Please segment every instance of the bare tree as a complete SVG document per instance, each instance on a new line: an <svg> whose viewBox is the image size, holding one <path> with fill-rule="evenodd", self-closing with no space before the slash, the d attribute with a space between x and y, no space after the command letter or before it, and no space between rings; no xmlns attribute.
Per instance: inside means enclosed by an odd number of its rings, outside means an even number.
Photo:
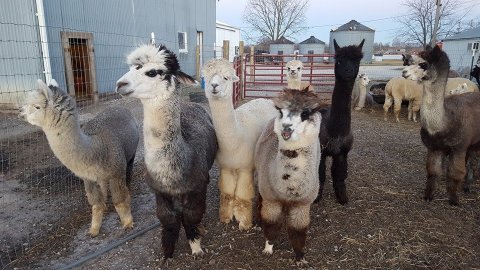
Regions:
<svg viewBox="0 0 480 270"><path fill-rule="evenodd" d="M424 48L431 41L433 34L435 21L436 5L437 0L407 0L402 4L408 8L408 14L410 15L400 17L396 20L403 26L397 35L407 42L413 42L421 44ZM463 18L457 14L459 5L458 0L442 0L438 28L436 35L439 39L453 34L459 21Z"/></svg>
<svg viewBox="0 0 480 270"><path fill-rule="evenodd" d="M271 40L276 40L283 37L290 37L303 29L304 29L303 24L305 20L305 15L309 0L248 0L243 16L243 20L250 25L253 31L245 31L244 33L249 39L256 40L263 38L267 38Z"/></svg>

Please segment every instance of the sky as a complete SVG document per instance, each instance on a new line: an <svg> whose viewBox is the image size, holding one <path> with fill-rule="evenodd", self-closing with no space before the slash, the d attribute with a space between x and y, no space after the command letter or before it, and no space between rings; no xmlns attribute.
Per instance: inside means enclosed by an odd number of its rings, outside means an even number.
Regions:
<svg viewBox="0 0 480 270"><path fill-rule="evenodd" d="M291 41L300 42L308 38L312 35L328 44L330 30L348 22L353 19L375 30L375 42L390 43L397 35L400 25L395 21L395 17L401 16L407 14L408 10L402 6L403 0L342 0L330 1L310 0L308 10L306 13L306 25L308 29L297 35ZM247 0L217 0L216 8L217 20L241 28L242 31L249 31L249 26L242 21L242 16L244 12ZM459 0L459 14L467 19L480 18L480 0Z"/></svg>

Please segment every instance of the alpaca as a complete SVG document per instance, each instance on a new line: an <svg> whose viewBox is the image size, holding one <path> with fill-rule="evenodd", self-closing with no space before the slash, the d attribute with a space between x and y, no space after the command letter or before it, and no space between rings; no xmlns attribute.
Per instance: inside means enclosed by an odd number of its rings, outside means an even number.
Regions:
<svg viewBox="0 0 480 270"><path fill-rule="evenodd" d="M319 169L320 189L319 187L318 202L321 198L326 177L325 173L326 159L328 156L332 157L331 173L335 192L337 200L340 204L347 204L348 198L345 183L348 173L348 155L353 143L353 135L351 131L351 96L353 88L359 69L360 61L363 56L362 49L365 39L358 46L354 45L343 47L339 47L334 38L335 58L335 85L332 96L332 100L330 108L321 111L323 120L321 125L320 140L322 148L322 154Z"/></svg>
<svg viewBox="0 0 480 270"><path fill-rule="evenodd" d="M445 98L445 91L450 63L448 56L436 45L433 49L429 47L420 54L421 60L418 64L406 68L402 73L405 78L422 82L423 86L423 95L421 107L421 135L422 141L427 148L427 179L424 200L432 201L436 183L442 175L442 161L447 162L447 190L449 197L449 204L458 205L459 201L457 193L458 188L466 173L466 157L473 151L480 150L480 126L478 122L480 111L478 104L480 104L480 92L467 93L460 95L452 95Z"/></svg>
<svg viewBox="0 0 480 270"><path fill-rule="evenodd" d="M367 93L366 88L370 80L367 75L368 74L360 74L357 79L354 85L354 88L352 94L352 98L355 111L356 110L360 110L366 106L364 105L372 105L373 103L373 98Z"/></svg>
<svg viewBox="0 0 480 270"><path fill-rule="evenodd" d="M466 88L465 91L468 92L479 92L479 87L473 82L465 78L448 78L447 83L445 90L445 95L450 95L450 92L455 89L459 87L460 85L465 84Z"/></svg>
<svg viewBox="0 0 480 270"><path fill-rule="evenodd" d="M219 188L220 192L220 205L219 214L221 222L229 223L234 216L239 223L239 230L246 230L252 227L252 201L255 195L253 181L254 165L253 158L256 141L267 123L277 115L276 111L271 100L265 99L254 99L235 109L232 102L232 82L239 81L232 66L226 59L212 59L205 64L203 71L206 83L206 95L208 100L219 145L216 160L220 168Z"/></svg>
<svg viewBox="0 0 480 270"><path fill-rule="evenodd" d="M414 62L411 54L402 54L403 67L404 66L409 66L413 64L413 62Z"/></svg>
<svg viewBox="0 0 480 270"><path fill-rule="evenodd" d="M471 91L468 91L468 87L466 83L464 83L459 85L458 84L457 88L453 89L452 88L449 92L450 95L458 94L461 94L466 93Z"/></svg>
<svg viewBox="0 0 480 270"><path fill-rule="evenodd" d="M470 184L475 180L479 178L480 178L480 151L471 151L467 160L466 166L467 172L465 177L463 189L465 193L470 191Z"/></svg>
<svg viewBox="0 0 480 270"><path fill-rule="evenodd" d="M114 204L124 229L133 229L133 221L130 205L131 198L127 185L131 179L135 154L139 139L139 135L137 123L129 110L119 107L110 107L85 124L81 129L78 118L78 112L73 99L59 87L54 79L49 87L43 81L37 80L38 89L29 93L27 97L27 104L20 109L20 116L31 124L41 127L55 156L70 170L77 176L83 180L87 198L92 208L92 218L89 233L92 237L98 236L101 226L109 190Z"/></svg>
<svg viewBox="0 0 480 270"><path fill-rule="evenodd" d="M306 240L306 232L310 223L310 208L317 195L317 191L319 187L319 181L317 171L321 154L320 143L318 139L321 122L321 116L318 112L322 106L314 93L307 90L286 89L280 96L274 99L275 106L279 112L277 117L270 121L258 140L255 150L255 162L257 169L261 223L263 232L266 239L264 253L273 254L273 242L277 237L285 219L289 240L293 247L297 263L302 264L307 263L304 259L304 248Z"/></svg>
<svg viewBox="0 0 480 270"><path fill-rule="evenodd" d="M480 67L477 65L476 64L470 73L470 76L474 77L476 80L478 86L480 87Z"/></svg>
<svg viewBox="0 0 480 270"><path fill-rule="evenodd" d="M303 64L301 61L297 60L292 60L286 63L287 70L287 78L288 88L293 89L302 90L306 88L313 91L313 86L307 82L302 82L301 80L303 68Z"/></svg>
<svg viewBox="0 0 480 270"><path fill-rule="evenodd" d="M217 149L217 143L214 128L209 114L201 105L183 101L180 95L179 82L194 84L194 79L182 72L175 54L162 45L158 48L154 45L144 45L135 49L128 56L126 60L131 69L117 81L117 92L123 96L138 98L142 102L144 111L144 123L143 127L145 150L146 178L147 184L155 191L157 209L156 214L163 227L162 234L162 246L164 254L164 261L173 257L176 242L178 238L181 225L183 226L192 251L192 255L197 256L204 255L201 246L201 237L204 231L201 223L206 207L206 194L209 181L209 171L213 164Z"/></svg>
<svg viewBox="0 0 480 270"><path fill-rule="evenodd" d="M399 122L399 112L400 114L402 100L409 100L408 111L408 120L412 120L412 116L414 122L417 122L417 113L420 109L420 106L422 98L422 85L414 81L408 80L402 77L396 77L398 78L393 78L386 84L385 89L385 100L383 108L384 110L384 121L387 121L387 116L389 108L394 104L394 111L396 122Z"/></svg>

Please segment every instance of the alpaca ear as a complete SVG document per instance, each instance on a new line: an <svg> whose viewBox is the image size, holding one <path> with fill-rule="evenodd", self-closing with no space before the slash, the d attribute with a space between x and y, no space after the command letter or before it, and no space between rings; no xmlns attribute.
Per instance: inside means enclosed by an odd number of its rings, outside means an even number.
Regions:
<svg viewBox="0 0 480 270"><path fill-rule="evenodd" d="M231 82L236 82L240 80L238 76L234 75L229 75L227 76L226 76L228 80L233 81Z"/></svg>
<svg viewBox="0 0 480 270"><path fill-rule="evenodd" d="M184 84L192 85L197 84L197 81L189 75L181 71L178 71L176 74L176 79L177 77L178 81Z"/></svg>
<svg viewBox="0 0 480 270"><path fill-rule="evenodd" d="M364 38L358 46L358 48L362 49L362 48L364 44L365 40Z"/></svg>
<svg viewBox="0 0 480 270"><path fill-rule="evenodd" d="M43 94L46 99L50 99L53 95L53 92L51 90L42 80L38 79L37 82L37 91L42 94Z"/></svg>
<svg viewBox="0 0 480 270"><path fill-rule="evenodd" d="M339 48L340 48L338 44L335 39L333 39L334 43L334 48L336 52Z"/></svg>

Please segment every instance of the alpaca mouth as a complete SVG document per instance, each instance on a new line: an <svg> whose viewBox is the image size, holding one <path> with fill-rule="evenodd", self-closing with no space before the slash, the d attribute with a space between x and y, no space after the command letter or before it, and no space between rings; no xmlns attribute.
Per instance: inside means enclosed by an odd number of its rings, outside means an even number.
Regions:
<svg viewBox="0 0 480 270"><path fill-rule="evenodd" d="M281 135L284 140L288 140L290 139L293 132L292 130L283 130L281 133Z"/></svg>
<svg viewBox="0 0 480 270"><path fill-rule="evenodd" d="M135 91L133 90L121 89L117 89L117 93L118 93L122 96L127 96L133 93Z"/></svg>

